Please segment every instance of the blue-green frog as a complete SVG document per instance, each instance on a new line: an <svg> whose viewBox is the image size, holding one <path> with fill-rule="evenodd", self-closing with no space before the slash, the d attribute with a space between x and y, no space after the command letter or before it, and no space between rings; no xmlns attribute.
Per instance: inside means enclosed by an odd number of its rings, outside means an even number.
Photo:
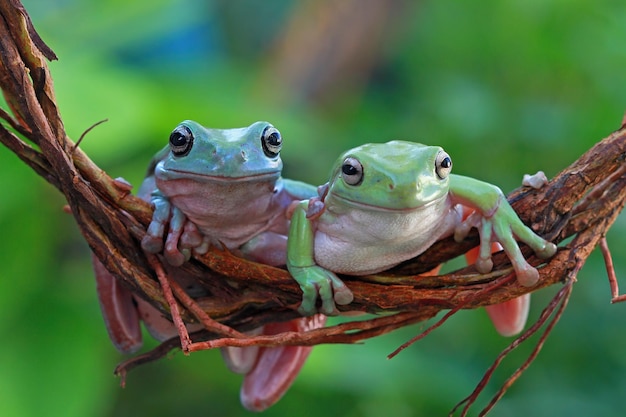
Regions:
<svg viewBox="0 0 626 417"><path fill-rule="evenodd" d="M176 267L188 260L192 252L205 253L211 245L223 245L232 252L248 259L276 266L285 265L288 227L287 208L292 202L315 196L317 190L310 185L281 178L282 162L280 156L282 137L278 130L269 123L257 122L248 127L236 129L208 129L193 121L184 121L171 132L168 146L156 155L137 195L153 203L154 209L153 219L142 242L143 249L151 253L162 253L168 274L190 291L202 292L201 288L192 286L193 280ZM227 363L233 371L246 374L241 392L243 406L256 411L263 410L278 400L291 384L310 352L310 347L253 348L225 348L223 352ZM121 286L96 260L95 265L100 301L111 339L120 351L131 352L141 347L140 317L154 337L161 340L177 335L175 328L156 309ZM324 326L325 316L319 315L283 323L274 323L257 330L261 332L301 331Z"/></svg>
<svg viewBox="0 0 626 417"><path fill-rule="evenodd" d="M442 148L404 141L392 141L386 143L361 145L342 154L334 165L330 181L319 188L319 196L299 203L293 212L289 234L287 267L304 292L299 310L304 316L318 312L317 299L321 299L320 312L330 315L337 314L336 304L345 305L352 301L354 295L335 273L358 276L372 274L388 269L423 252L435 242L453 234L457 241L462 240L473 226L479 229L481 241L475 266L479 272L486 273L492 269L491 242L499 242L512 262L518 281L525 286L533 286L539 278L538 271L525 260L515 239L528 244L540 258L548 258L556 252L556 246L540 237L522 223L498 187L472 178L451 174L452 160ZM500 316L491 319L502 334L511 334L520 331L524 324L528 297L508 302L512 309L495 306ZM463 206L475 211L462 221Z"/></svg>

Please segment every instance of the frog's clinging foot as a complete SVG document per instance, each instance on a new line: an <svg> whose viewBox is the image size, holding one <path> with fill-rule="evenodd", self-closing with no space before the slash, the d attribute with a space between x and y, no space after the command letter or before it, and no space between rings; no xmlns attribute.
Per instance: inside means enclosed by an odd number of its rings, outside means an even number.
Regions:
<svg viewBox="0 0 626 417"><path fill-rule="evenodd" d="M158 193L154 193L151 199L151 202L154 209L153 216L145 235L141 243L143 249L149 253L156 254L162 251L164 246L164 237L166 224L169 222L171 213L170 212L171 206L168 200Z"/></svg>
<svg viewBox="0 0 626 417"><path fill-rule="evenodd" d="M318 266L310 266L306 267L290 267L290 272L299 284L303 292L302 302L297 312L305 316L310 316L316 314L318 310L316 305L318 297L321 299L322 304L318 311L326 315L335 315L339 314L335 304L344 305L349 304L353 299L353 294L341 280L333 273L325 269Z"/></svg>

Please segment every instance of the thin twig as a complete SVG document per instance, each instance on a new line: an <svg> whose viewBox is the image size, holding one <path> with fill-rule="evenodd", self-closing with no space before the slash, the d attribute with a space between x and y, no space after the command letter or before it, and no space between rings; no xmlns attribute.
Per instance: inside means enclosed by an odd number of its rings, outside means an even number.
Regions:
<svg viewBox="0 0 626 417"><path fill-rule="evenodd" d="M97 126L106 122L108 122L108 118L99 121L95 123L86 129L81 135L72 148L71 153L74 153L76 149L80 144L86 135L88 133Z"/></svg>
<svg viewBox="0 0 626 417"><path fill-rule="evenodd" d="M619 287L610 250L607 243L606 239L603 235L599 242L599 246L604 260L609 282L612 296L611 303L616 303L626 301L626 295L619 295Z"/></svg>
<svg viewBox="0 0 626 417"><path fill-rule="evenodd" d="M454 408L450 411L449 415L453 415L456 410L465 403L461 416L466 416L469 409L484 389L496 370L509 353L521 345L526 340L536 333L547 321L559 304L564 295L570 291L573 280L571 280L557 293L542 312L538 320L522 334L507 346L497 357L491 366L487 370L484 375L470 395L456 404ZM535 354L532 358L534 359Z"/></svg>
<svg viewBox="0 0 626 417"><path fill-rule="evenodd" d="M164 270L158 258L154 255L148 255L148 261L156 273L163 292L163 294L170 308L170 313L174 324L180 336L181 348L186 355L189 351L188 348L191 343L191 339L190 338L184 322L181 317L178 305L170 287L169 279Z"/></svg>
<svg viewBox="0 0 626 417"><path fill-rule="evenodd" d="M168 282L174 294L178 299L194 316L204 327L207 331L212 332L220 336L236 338L248 338L249 336L221 323L211 318L185 291L174 279ZM188 348L192 351L195 349L190 349L191 344Z"/></svg>
<svg viewBox="0 0 626 417"><path fill-rule="evenodd" d="M573 287L574 279L570 279L555 297L560 303L558 309L548 324L544 332L541 336L528 358L524 362L504 383L485 408L480 412L479 416L485 416L505 394L508 389L523 373L532 363L536 358L554 327L560 319L569 301Z"/></svg>
<svg viewBox="0 0 626 417"><path fill-rule="evenodd" d="M434 330L442 325L453 315L466 306L469 302L483 294L501 286L513 280L515 276L513 275L509 275L503 279L495 281L490 285L487 286L473 294L465 300L460 302L457 306L447 312L443 317L420 334L416 336L404 343L394 351L388 355L388 359L391 359L408 347L427 336Z"/></svg>

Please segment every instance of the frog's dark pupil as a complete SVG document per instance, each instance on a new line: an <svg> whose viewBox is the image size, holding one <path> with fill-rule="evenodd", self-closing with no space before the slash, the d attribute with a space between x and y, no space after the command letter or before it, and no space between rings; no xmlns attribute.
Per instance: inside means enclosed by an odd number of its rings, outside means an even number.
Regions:
<svg viewBox="0 0 626 417"><path fill-rule="evenodd" d="M267 126L264 130L261 137L261 144L265 155L271 158L275 158L278 157L281 148L282 142L282 138L279 132L275 128L271 126Z"/></svg>
<svg viewBox="0 0 626 417"><path fill-rule="evenodd" d="M184 146L187 141L186 137L180 132L176 131L174 132L173 132L170 138L170 141L173 146L177 147Z"/></svg>
<svg viewBox="0 0 626 417"><path fill-rule="evenodd" d="M269 136L268 141L269 145L274 146L280 146L282 142L282 140L279 133L278 132L274 132Z"/></svg>
<svg viewBox="0 0 626 417"><path fill-rule="evenodd" d="M352 176L359 174L357 168L352 165L348 164L344 164L342 167L342 171L345 175Z"/></svg>
<svg viewBox="0 0 626 417"><path fill-rule="evenodd" d="M441 165L444 168L450 168L452 164L451 161L452 160L448 157L447 157L442 160Z"/></svg>
<svg viewBox="0 0 626 417"><path fill-rule="evenodd" d="M174 130L170 135L169 142L170 140L170 145L173 155L179 157L186 156L191 150L193 143L194 138L192 133L190 129L186 126L182 126Z"/></svg>

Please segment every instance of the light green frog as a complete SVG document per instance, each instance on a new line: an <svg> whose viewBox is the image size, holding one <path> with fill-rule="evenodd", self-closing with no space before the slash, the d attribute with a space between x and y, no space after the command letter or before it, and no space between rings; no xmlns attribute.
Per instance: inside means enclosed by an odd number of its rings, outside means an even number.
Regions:
<svg viewBox="0 0 626 417"><path fill-rule="evenodd" d="M475 267L483 274L492 270L491 242L499 242L511 260L519 282L526 286L533 286L539 278L538 271L525 260L515 239L528 244L541 258L548 258L556 252L556 246L540 237L522 223L498 187L472 178L451 174L452 164L451 158L442 148L403 141L392 141L387 143L362 145L344 153L334 165L330 182L319 188L319 197L301 202L293 211L288 244L287 267L302 289L303 297L299 310L304 316L316 313L318 295L321 300L320 311L326 314L337 314L336 304L343 305L349 304L353 298L351 291L334 273L339 273L358 276L376 273L390 268L423 252L437 241L454 233L456 241L461 241L472 227L478 228L480 235L480 253ZM476 211L462 222L463 206Z"/></svg>

